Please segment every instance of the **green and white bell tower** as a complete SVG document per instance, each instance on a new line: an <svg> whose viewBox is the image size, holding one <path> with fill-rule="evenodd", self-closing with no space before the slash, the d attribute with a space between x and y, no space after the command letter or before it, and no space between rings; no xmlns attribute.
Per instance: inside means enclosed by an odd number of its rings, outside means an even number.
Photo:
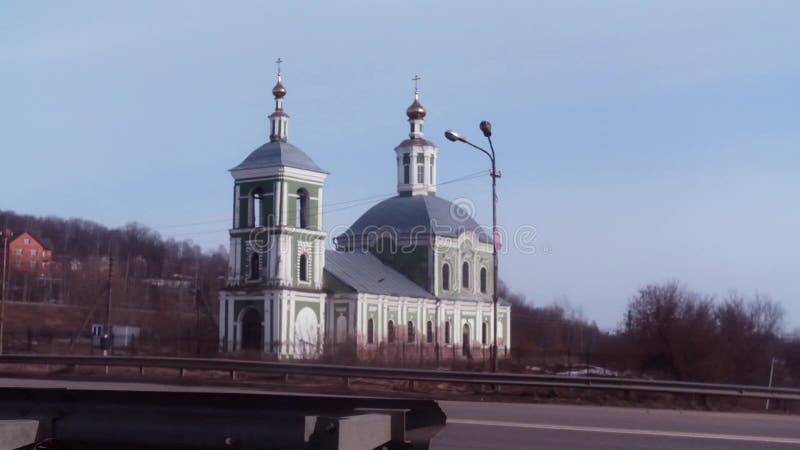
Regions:
<svg viewBox="0 0 800 450"><path fill-rule="evenodd" d="M220 342L223 351L253 350L276 354L280 358L321 354L324 334L325 298L323 280L325 234L322 225L323 186L327 173L320 168L301 150L288 142L289 117L283 107L286 90L282 82L279 58L277 82L272 91L275 101L275 111L269 116L270 128L269 142L254 150L242 163L230 170L234 180L232 226L230 233L229 268L226 288L220 294Z"/></svg>

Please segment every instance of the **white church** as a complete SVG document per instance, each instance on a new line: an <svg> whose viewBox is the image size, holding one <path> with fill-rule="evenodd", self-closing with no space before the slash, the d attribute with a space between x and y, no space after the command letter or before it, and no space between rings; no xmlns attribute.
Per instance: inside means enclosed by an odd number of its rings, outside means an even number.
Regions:
<svg viewBox="0 0 800 450"><path fill-rule="evenodd" d="M233 210L227 282L219 297L219 339L222 352L254 351L267 353L281 359L319 357L323 352L354 351L360 357L381 357L458 358L471 358L489 351L496 323L500 357L506 353L510 340L510 305L501 301L493 318L492 296L493 276L491 237L460 207L436 195L437 146L423 137L425 111L415 88L415 99L406 111L410 128L409 136L395 147L397 194L370 207L346 232L332 238L332 249L326 249L326 233L323 226L323 187L328 174L304 152L288 142L289 117L284 110L285 89L279 67L277 83L273 89L276 110L270 115L270 138L230 171L233 178Z"/></svg>

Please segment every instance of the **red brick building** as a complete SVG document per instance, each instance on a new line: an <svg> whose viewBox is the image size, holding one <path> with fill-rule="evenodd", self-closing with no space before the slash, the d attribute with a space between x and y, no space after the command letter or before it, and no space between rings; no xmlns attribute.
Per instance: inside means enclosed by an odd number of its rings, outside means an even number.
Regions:
<svg viewBox="0 0 800 450"><path fill-rule="evenodd" d="M53 251L41 241L37 239L27 232L24 232L9 243L9 267L13 270L31 272L45 272L49 270L53 262Z"/></svg>

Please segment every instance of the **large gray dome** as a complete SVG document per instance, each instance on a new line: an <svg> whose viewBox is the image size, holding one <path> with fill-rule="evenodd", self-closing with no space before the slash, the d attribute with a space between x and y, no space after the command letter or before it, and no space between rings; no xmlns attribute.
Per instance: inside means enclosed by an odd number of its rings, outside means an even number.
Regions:
<svg viewBox="0 0 800 450"><path fill-rule="evenodd" d="M337 241L345 242L352 238L365 237L366 233L375 232L379 228L384 226L393 228L398 235L413 233L418 234L432 234L440 236L456 237L465 230L474 231L482 242L490 242L490 238L464 208L447 200L434 196L427 195L423 196L396 196L380 202L369 209L353 224L347 232L337 237Z"/></svg>
<svg viewBox="0 0 800 450"><path fill-rule="evenodd" d="M274 140L266 143L252 152L242 163L232 169L232 171L282 166L289 167L323 173L327 173L314 163L312 159L301 150L295 146L287 142L278 140Z"/></svg>

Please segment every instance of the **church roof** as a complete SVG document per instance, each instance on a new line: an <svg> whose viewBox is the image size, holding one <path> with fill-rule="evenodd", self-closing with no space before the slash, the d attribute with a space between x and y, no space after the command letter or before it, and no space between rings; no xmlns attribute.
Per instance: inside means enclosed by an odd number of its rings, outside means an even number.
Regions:
<svg viewBox="0 0 800 450"><path fill-rule="evenodd" d="M434 298L432 294L391 267L383 263L379 258L368 252L347 252L325 251L325 270L358 292L365 293L424 298Z"/></svg>
<svg viewBox="0 0 800 450"><path fill-rule="evenodd" d="M287 142L278 140L274 140L264 144L255 150L241 163L230 171L284 166L289 167L323 173L327 173L313 162L313 160L301 150L295 146Z"/></svg>
<svg viewBox="0 0 800 450"><path fill-rule="evenodd" d="M363 235L372 232L376 232L377 228L385 226L393 228L398 235L408 234L412 232L418 234L433 234L439 236L456 237L464 231L474 231L481 242L492 242L487 234L470 215L470 213L460 206L442 198L430 195L421 196L396 196L383 201L375 205L365 212L341 237L345 239Z"/></svg>

